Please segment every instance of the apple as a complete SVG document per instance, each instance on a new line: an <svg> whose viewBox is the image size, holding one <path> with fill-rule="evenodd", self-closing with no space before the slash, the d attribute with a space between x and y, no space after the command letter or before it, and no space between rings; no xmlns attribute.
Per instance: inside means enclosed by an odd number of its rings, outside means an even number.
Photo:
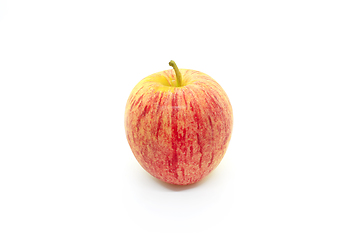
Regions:
<svg viewBox="0 0 364 240"><path fill-rule="evenodd" d="M218 166L226 152L232 134L233 120L232 107L227 95L220 85L208 75L198 71L187 69L179 69L173 60L168 64L174 68L155 73L141 80L133 89L127 101L125 113L125 127L127 139L133 153L137 160L144 169L153 176L167 183L179 185L185 185L195 183L202 179Z"/></svg>

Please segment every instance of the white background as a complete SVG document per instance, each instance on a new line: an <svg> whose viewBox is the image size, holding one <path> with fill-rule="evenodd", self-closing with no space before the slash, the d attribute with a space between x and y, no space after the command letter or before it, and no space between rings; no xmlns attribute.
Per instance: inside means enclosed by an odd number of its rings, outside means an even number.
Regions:
<svg viewBox="0 0 364 240"><path fill-rule="evenodd" d="M39 1L0 0L0 239L35 239L39 240L68 239L210 239L320 239L364 239L364 1L165 1L85 0ZM202 71L213 77L227 92L234 110L234 127L229 149L219 167L209 176L197 184L185 187L169 185L156 180L141 168L135 159L126 140L123 120L125 104L130 92L140 79L158 71L169 69L168 63L172 58L179 67Z"/></svg>

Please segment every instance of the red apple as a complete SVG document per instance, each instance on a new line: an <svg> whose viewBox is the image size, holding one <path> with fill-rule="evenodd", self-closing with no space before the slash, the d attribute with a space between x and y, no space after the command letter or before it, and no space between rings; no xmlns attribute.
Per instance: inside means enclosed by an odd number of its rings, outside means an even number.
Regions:
<svg viewBox="0 0 364 240"><path fill-rule="evenodd" d="M150 75L139 82L132 91L127 101L125 116L125 125L127 140L135 157L143 168L153 176L168 183L180 185L192 184L202 179L218 166L226 152L232 133L233 119L232 108L227 95L219 84L209 76L201 72L187 69L178 69L175 63L171 60L170 65L175 68Z"/></svg>

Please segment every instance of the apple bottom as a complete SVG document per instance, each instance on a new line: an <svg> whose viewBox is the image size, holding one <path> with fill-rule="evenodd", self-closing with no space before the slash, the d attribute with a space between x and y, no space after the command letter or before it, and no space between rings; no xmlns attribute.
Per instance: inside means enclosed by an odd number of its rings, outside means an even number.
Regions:
<svg viewBox="0 0 364 240"><path fill-rule="evenodd" d="M227 149L223 150L209 151L206 149L202 151L203 147L208 148L209 146L202 141L200 143L192 144L179 148L176 155L172 152L169 152L168 149L161 149L158 144L147 146L154 153L152 157L150 154L141 152L139 153L134 153L135 157L143 168L150 174L158 179L171 184L180 185L186 185L196 183L205 177L215 169L220 163ZM181 141L179 144L184 145Z"/></svg>

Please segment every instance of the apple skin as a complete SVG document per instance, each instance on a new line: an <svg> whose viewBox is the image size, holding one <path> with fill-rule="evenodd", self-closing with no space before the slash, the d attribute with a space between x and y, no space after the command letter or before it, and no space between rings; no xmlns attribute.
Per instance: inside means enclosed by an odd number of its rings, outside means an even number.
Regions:
<svg viewBox="0 0 364 240"><path fill-rule="evenodd" d="M127 139L133 153L137 160L144 169L153 176L167 183L179 185L185 185L197 182L206 176L217 167L226 152L232 134L233 120L233 114L231 105L227 95L220 85L208 75L198 71L186 69L180 69L182 77L182 87L175 87L176 78L174 70L170 69L150 75L139 82L132 91L127 101L125 113L125 127Z"/></svg>

